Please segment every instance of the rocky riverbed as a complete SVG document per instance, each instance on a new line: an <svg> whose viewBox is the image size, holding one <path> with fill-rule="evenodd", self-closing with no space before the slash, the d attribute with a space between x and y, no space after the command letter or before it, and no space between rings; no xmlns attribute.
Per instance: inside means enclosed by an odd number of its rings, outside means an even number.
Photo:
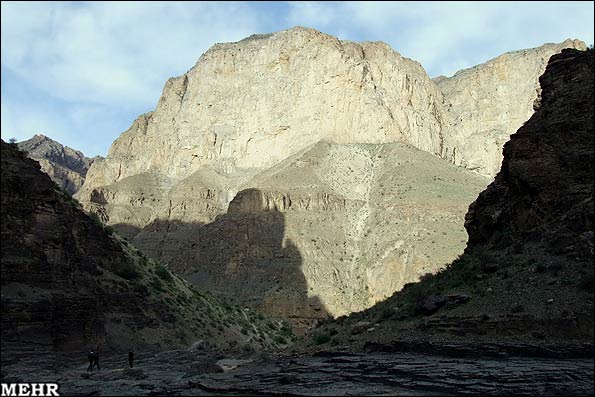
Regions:
<svg viewBox="0 0 595 397"><path fill-rule="evenodd" d="M2 372L3 382L59 382L61 395L295 395L496 395L593 395L594 388L593 375L594 360L590 358L574 358L570 359L521 357L462 358L412 353L321 353L317 355L288 357L274 357L262 355L219 356L204 352L170 351L137 354L134 369L127 368L127 354L100 357L101 371L87 372L86 356L53 356L22 352L13 361L3 357Z"/></svg>

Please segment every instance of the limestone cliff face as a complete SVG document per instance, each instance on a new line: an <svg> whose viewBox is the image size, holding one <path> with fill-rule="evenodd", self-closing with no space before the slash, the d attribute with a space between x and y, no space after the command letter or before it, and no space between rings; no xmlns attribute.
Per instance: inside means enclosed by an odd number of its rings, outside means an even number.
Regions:
<svg viewBox="0 0 595 397"><path fill-rule="evenodd" d="M442 96L419 64L401 56L384 43L360 43L345 42L311 29L296 28L269 35L252 36L237 43L217 44L202 55L195 66L182 76L168 80L155 111L139 117L130 129L115 141L105 162L91 171L89 186L102 186L142 172L159 172L179 180L206 166L225 173L240 169L269 167L321 139L342 143L377 143L403 141L430 152L439 154L441 117L438 107Z"/></svg>
<svg viewBox="0 0 595 397"><path fill-rule="evenodd" d="M538 78L542 75L551 56L566 48L586 49L585 44L578 40L567 40L559 44L548 44L535 48L507 53L483 64L457 72L453 77L434 80L444 95L445 123L443 150L439 155L456 164L493 178L500 169L502 158L502 147L512 134L533 114L535 101L539 99L540 88Z"/></svg>
<svg viewBox="0 0 595 397"><path fill-rule="evenodd" d="M427 272L433 272L462 252L467 238L461 224L468 205L489 181L454 164L463 165L483 173L493 157L482 152L497 153L503 141L485 140L482 113L488 114L489 130L501 130L532 110L506 113L512 97L535 97L538 69L547 62L547 55L573 42L525 52L523 56L509 54L477 68L477 75L465 71L450 79L430 80L420 64L402 57L383 43L355 43L342 41L311 29L296 28L272 34L252 36L237 43L219 44L207 51L185 75L168 80L155 111L140 116L113 144L106 159L93 164L78 197L85 207L95 212L144 251L187 276L192 281L236 302L250 304L301 321L328 314L339 315L365 308ZM524 67L524 62L534 71L522 77L531 81L516 88L515 70ZM459 114L450 108L460 105L475 124L466 124L459 132ZM488 142L479 149L468 136L475 134ZM286 268L285 281L268 277ZM491 91L504 90L494 97L496 104L486 100ZM460 92L451 87L457 83L473 89ZM494 106L503 111L493 120L490 108ZM290 292L291 280L299 280Z"/></svg>
<svg viewBox="0 0 595 397"><path fill-rule="evenodd" d="M43 135L38 134L28 140L17 143L18 147L29 154L27 155L40 163L42 171L48 174L55 183L71 195L75 194L83 185L88 170L93 162L101 157L87 158L80 152L63 145Z"/></svg>
<svg viewBox="0 0 595 397"><path fill-rule="evenodd" d="M90 218L41 171L38 164L10 145L1 141L1 202L2 206L1 249L2 316L1 327L3 360L8 350L22 346L33 346L40 351L52 350L61 351L104 348L123 349L130 347L170 347L188 346L198 339L207 339L216 347L248 345L262 347L276 343L272 338L282 328L279 323L266 320L248 311L223 305L219 299L194 289L177 276L148 259Z"/></svg>

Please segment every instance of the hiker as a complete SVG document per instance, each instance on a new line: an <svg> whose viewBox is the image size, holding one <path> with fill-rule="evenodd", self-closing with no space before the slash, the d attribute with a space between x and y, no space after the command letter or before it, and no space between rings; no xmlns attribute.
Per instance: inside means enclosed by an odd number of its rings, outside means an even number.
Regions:
<svg viewBox="0 0 595 397"><path fill-rule="evenodd" d="M88 366L87 371L92 371L94 362L94 355L95 355L94 351L90 351L92 352L89 352L88 356L89 364L89 368Z"/></svg>
<svg viewBox="0 0 595 397"><path fill-rule="evenodd" d="M99 356L98 352L95 352L94 359L94 363L97 367L98 372L100 370L99 363Z"/></svg>
<svg viewBox="0 0 595 397"><path fill-rule="evenodd" d="M100 369L99 364L99 360L98 353L94 351L92 351L88 353L89 366L87 369L87 371L92 371L95 366L97 366L98 371Z"/></svg>
<svg viewBox="0 0 595 397"><path fill-rule="evenodd" d="M133 368L134 353L132 349L130 347L128 354L128 359L130 368Z"/></svg>

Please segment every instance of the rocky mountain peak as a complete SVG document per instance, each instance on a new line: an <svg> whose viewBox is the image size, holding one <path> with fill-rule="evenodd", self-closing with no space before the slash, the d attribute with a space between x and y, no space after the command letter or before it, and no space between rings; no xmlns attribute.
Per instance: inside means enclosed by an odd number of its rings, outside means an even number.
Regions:
<svg viewBox="0 0 595 397"><path fill-rule="evenodd" d="M43 169L57 184L71 195L77 192L83 184L88 170L94 161L101 158L100 156L89 158L85 157L83 153L62 144L42 134L36 134L31 139L17 143L19 148L27 153L29 157L38 161Z"/></svg>

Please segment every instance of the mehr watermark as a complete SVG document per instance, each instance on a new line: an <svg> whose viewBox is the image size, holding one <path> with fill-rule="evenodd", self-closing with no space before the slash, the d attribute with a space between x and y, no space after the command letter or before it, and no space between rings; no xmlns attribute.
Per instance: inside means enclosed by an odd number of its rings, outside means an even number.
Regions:
<svg viewBox="0 0 595 397"><path fill-rule="evenodd" d="M59 391L59 385L56 383L1 383L1 397L10 396L59 396L58 389Z"/></svg>

